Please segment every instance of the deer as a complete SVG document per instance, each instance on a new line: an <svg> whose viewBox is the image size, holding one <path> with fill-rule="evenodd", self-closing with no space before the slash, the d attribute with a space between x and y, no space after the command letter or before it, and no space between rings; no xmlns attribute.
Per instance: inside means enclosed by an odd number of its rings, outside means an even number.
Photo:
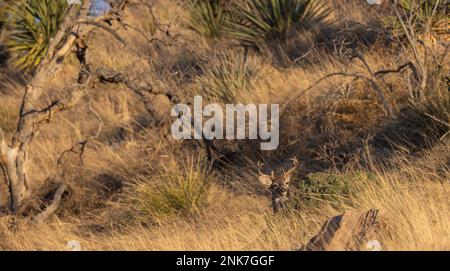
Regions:
<svg viewBox="0 0 450 271"><path fill-rule="evenodd" d="M292 172L296 169L299 163L296 157L294 157L289 159L293 164L289 169L285 170L286 169L276 170L278 171L271 170L270 174L266 174L262 172L262 168L264 165L264 163L258 162L257 167L258 176L260 183L264 185L270 191L272 198L272 204L273 212L277 213L285 209L289 200L289 189L291 177Z"/></svg>

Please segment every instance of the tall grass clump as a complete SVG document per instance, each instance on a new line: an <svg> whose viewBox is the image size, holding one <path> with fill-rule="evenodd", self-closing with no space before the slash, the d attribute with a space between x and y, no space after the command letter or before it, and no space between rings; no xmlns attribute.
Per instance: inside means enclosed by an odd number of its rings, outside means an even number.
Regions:
<svg viewBox="0 0 450 271"><path fill-rule="evenodd" d="M212 102L233 103L238 102L242 95L249 91L251 84L260 76L262 68L261 62L257 55L248 54L238 51L229 51L216 57L212 62L205 65L203 67L204 74L198 79L198 82L201 87L202 95Z"/></svg>
<svg viewBox="0 0 450 271"><path fill-rule="evenodd" d="M26 70L30 70L36 67L41 61L47 53L50 41L57 31L64 18L67 8L67 0L20 0L9 4L7 12L6 24L9 34L6 44L10 51L16 54L15 64L21 69Z"/></svg>
<svg viewBox="0 0 450 271"><path fill-rule="evenodd" d="M186 162L179 164L175 163L168 168L158 169L156 174L149 174L150 176L140 178L136 185L136 200L140 213L145 217L149 217L152 219L157 219L161 217L172 215L181 215L185 216L194 215L207 206L210 202L211 193L213 186L214 175L208 169L208 167L203 164L197 159L192 158Z"/></svg>
<svg viewBox="0 0 450 271"><path fill-rule="evenodd" d="M230 32L231 35L245 43L260 49L267 45L271 47L275 45L285 46L288 41L301 31L318 29L321 25L326 24L331 11L322 2L310 0L257 0L253 1L245 1L238 4L236 9Z"/></svg>
<svg viewBox="0 0 450 271"><path fill-rule="evenodd" d="M441 140L450 139L450 76L437 76L437 85L427 93L426 100L421 107L417 108L425 115L426 120L430 126L430 121L433 122L431 126L437 128L436 131Z"/></svg>
<svg viewBox="0 0 450 271"><path fill-rule="evenodd" d="M229 20L229 14L226 10L224 5L225 1L223 0L193 0L189 2L190 12L190 18L188 26L189 28L203 36L209 38L219 38L223 36L225 32L225 27Z"/></svg>
<svg viewBox="0 0 450 271"><path fill-rule="evenodd" d="M8 133L9 133L13 132L16 127L17 122L16 105L15 103L11 102L0 107L0 139L1 137L3 132ZM10 100L5 98L4 100ZM1 95L0 98L2 98Z"/></svg>
<svg viewBox="0 0 450 271"><path fill-rule="evenodd" d="M0 0L0 18L5 18L6 14L7 4L5 0ZM4 21L2 20L0 20L0 34L2 29L2 28L4 24Z"/></svg>
<svg viewBox="0 0 450 271"><path fill-rule="evenodd" d="M351 198L356 209L361 210L376 208L383 211L390 222L390 229L383 244L388 250L448 250L450 242L450 226L448 217L450 202L448 181L440 184L438 180L449 179L449 167L441 167L439 172L432 172L418 168L402 165L403 172L407 172L406 176L400 172L377 172L376 182L367 179L360 180L366 184L365 188Z"/></svg>

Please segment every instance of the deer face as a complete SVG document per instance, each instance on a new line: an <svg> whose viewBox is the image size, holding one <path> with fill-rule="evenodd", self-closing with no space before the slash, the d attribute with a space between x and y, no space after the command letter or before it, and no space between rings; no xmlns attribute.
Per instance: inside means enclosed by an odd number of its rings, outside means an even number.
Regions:
<svg viewBox="0 0 450 271"><path fill-rule="evenodd" d="M272 205L274 213L277 213L285 208L289 199L288 197L290 181L292 172L293 172L299 163L295 157L290 159L295 164L288 170L282 170L279 174L272 170L270 175L262 173L261 169L264 164L258 163L258 170L259 178L260 182L268 188L271 193L272 197Z"/></svg>

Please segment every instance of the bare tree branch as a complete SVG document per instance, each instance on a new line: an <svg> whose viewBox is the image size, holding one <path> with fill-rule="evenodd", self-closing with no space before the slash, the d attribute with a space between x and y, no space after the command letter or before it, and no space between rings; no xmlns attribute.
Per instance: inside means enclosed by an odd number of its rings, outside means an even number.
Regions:
<svg viewBox="0 0 450 271"><path fill-rule="evenodd" d="M67 191L68 187L65 183L60 183L55 191L50 205L49 205L41 212L37 215L33 217L32 222L34 223L38 223L42 222L46 219L58 209L60 205L62 200L63 194Z"/></svg>
<svg viewBox="0 0 450 271"><path fill-rule="evenodd" d="M89 8L91 4L92 0L85 0L79 14L74 7L70 7L60 29L50 43L48 52L36 70L35 76L26 87L20 108L18 127L9 146L3 139L0 148L0 168L2 172L9 190L9 209L12 214L18 214L22 208L22 204L25 199L29 197L30 192L27 173L27 161L30 145L35 135L39 130L42 123L49 122L53 115L59 112L65 111L77 104L85 95L85 88L89 85L90 71L84 59L86 47L81 46L81 38L97 26L93 25L78 25L76 18L86 17ZM40 97L47 87L48 81L63 67L61 59L70 52L70 48L75 44L78 48L77 55L81 65L80 73L78 82L69 91L69 95L61 100L55 101L43 109L36 109ZM105 18L112 14L116 14L123 8L127 1L123 0L120 4L105 15Z"/></svg>

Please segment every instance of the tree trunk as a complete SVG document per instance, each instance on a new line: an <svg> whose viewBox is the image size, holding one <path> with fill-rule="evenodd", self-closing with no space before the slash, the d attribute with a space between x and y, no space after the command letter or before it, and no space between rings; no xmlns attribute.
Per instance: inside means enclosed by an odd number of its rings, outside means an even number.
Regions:
<svg viewBox="0 0 450 271"><path fill-rule="evenodd" d="M48 52L37 68L35 75L31 81L26 87L20 110L18 126L10 145L7 145L4 138L1 138L0 147L0 169L2 170L9 192L9 209L12 214L19 214L25 200L29 197L30 193L27 172L27 161L30 145L42 122L49 120L53 112L62 110L68 105L65 103L60 104L56 102L48 107L41 110L36 109L39 99L46 88L49 80L63 65L56 57L58 48L66 39L73 43L74 39L68 39L75 32L76 18L86 16L92 0L84 0L80 13L75 6L69 7L65 19L62 24L60 29L50 43Z"/></svg>

